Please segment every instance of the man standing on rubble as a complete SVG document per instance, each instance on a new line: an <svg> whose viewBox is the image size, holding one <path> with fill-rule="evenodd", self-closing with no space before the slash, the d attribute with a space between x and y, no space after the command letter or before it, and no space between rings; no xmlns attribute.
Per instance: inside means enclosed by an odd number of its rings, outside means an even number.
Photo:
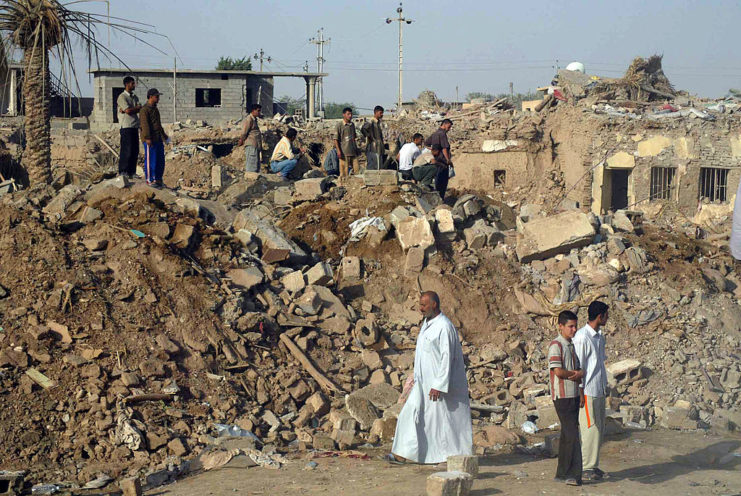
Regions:
<svg viewBox="0 0 741 496"><path fill-rule="evenodd" d="M119 175L124 175L131 179L135 177L139 151L139 141L138 137L140 125L139 117L139 113L142 107L139 102L138 98L134 93L136 86L136 80L130 76L125 76L123 82L125 87L124 91L120 94L117 100L117 105L119 110L120 136Z"/></svg>
<svg viewBox="0 0 741 496"><path fill-rule="evenodd" d="M261 112L261 105L253 103L250 107L250 112L244 120L242 133L239 140L238 145L241 146L246 142L245 153L246 159L245 172L260 172L260 152L262 144L261 139L261 133L257 122Z"/></svg>
<svg viewBox="0 0 741 496"><path fill-rule="evenodd" d="M440 301L436 292L426 291L420 297L420 311L424 318L417 340L414 363L414 382L410 393L399 415L391 454L387 457L390 463L403 463L408 461L426 464L434 464L446 461L450 455L472 455L472 427L468 388L463 354L457 332L450 320L440 311Z"/></svg>
<svg viewBox="0 0 741 496"><path fill-rule="evenodd" d="M355 126L352 120L353 111L350 107L343 108L343 120L337 124L334 142L338 154L339 162L340 176L339 174L340 183L343 183L349 176L349 169L352 167L355 171L357 166L356 158L357 154L356 133Z"/></svg>
<svg viewBox="0 0 741 496"><path fill-rule="evenodd" d="M145 158L145 171L147 184L157 188L162 187L165 162L164 144L169 138L162 127L160 113L157 107L161 93L155 88L150 88L147 92L147 102L140 112L141 139L144 144Z"/></svg>
<svg viewBox="0 0 741 496"><path fill-rule="evenodd" d="M384 109L381 105L374 107L374 116L370 122L366 122L361 128L361 132L367 141L366 150L366 157L367 161L366 170L380 170L384 161L384 157L385 149L383 133L381 126L381 122L384 113Z"/></svg>
<svg viewBox="0 0 741 496"><path fill-rule="evenodd" d="M444 199L447 188L450 173L449 169L453 169L453 165L451 157L450 146L447 135L453 124L451 120L446 118L442 121L438 130L428 137L425 142L425 146L432 148L436 145L440 147L442 151L442 159L448 167L440 167L435 178L435 188L440 194L442 199Z"/></svg>
<svg viewBox="0 0 741 496"><path fill-rule="evenodd" d="M599 455L604 433L607 384L607 375L605 367L606 354L605 349L606 338L600 329L606 324L608 317L608 305L600 301L593 301L588 308L588 323L578 331L573 339L574 348L583 372L583 377L580 386L580 400L579 427L581 438L581 445L584 480L602 480L606 474L599 467Z"/></svg>

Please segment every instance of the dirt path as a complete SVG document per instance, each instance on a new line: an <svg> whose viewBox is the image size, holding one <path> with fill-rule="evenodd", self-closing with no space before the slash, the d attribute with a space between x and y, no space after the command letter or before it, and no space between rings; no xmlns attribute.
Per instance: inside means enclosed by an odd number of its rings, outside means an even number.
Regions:
<svg viewBox="0 0 741 496"><path fill-rule="evenodd" d="M603 450L602 467L610 473L610 479L599 483L586 484L580 488L572 488L552 482L556 461L517 453L480 458L481 471L473 487L472 496L504 494L527 495L541 494L558 495L672 495L741 495L741 436L706 436L701 433L684 433L657 431L627 434L607 442ZM425 496L425 477L441 468L422 466L390 466L376 459L379 452L368 452L372 459L365 461L345 458L317 459L317 469L305 470L306 458L299 458L277 471L257 467L247 468L243 460L236 458L225 467L197 475L148 492L149 496L262 495L271 496L286 495L379 496L398 495ZM734 452L740 456L728 455Z"/></svg>

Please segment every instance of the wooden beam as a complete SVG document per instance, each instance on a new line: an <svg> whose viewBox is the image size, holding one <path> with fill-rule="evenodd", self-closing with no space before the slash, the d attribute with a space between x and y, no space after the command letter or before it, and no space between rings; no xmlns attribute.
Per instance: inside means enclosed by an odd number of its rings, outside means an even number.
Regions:
<svg viewBox="0 0 741 496"><path fill-rule="evenodd" d="M317 382L322 388L329 392L334 392L338 393L342 392L336 385L319 371L288 335L284 333L280 335L280 339L297 360L298 360L305 369Z"/></svg>

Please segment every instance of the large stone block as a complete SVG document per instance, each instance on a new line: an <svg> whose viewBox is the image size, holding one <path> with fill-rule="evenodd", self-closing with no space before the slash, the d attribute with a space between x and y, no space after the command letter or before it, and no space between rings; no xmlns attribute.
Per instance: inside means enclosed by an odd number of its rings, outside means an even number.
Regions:
<svg viewBox="0 0 741 496"><path fill-rule="evenodd" d="M427 496L468 496L473 482L473 478L470 474L463 472L437 472L427 477L426 492Z"/></svg>
<svg viewBox="0 0 741 496"><path fill-rule="evenodd" d="M567 253L572 249L589 245L593 241L595 234L595 229L586 214L578 211L568 211L552 216L534 219L524 225L522 235L518 240L516 248L517 256L522 263L549 258L561 253Z"/></svg>
<svg viewBox="0 0 741 496"><path fill-rule="evenodd" d="M407 251L410 247L418 247L425 251L435 246L435 239L429 222L423 218L419 218L409 217L398 223L397 235L403 251Z"/></svg>
<svg viewBox="0 0 741 496"><path fill-rule="evenodd" d="M233 269L228 271L227 276L231 279L233 284L242 288L248 290L263 282L264 276L261 270L256 267L250 267L246 269Z"/></svg>
<svg viewBox="0 0 741 496"><path fill-rule="evenodd" d="M295 192L293 200L305 201L309 200L313 200L317 198L327 191L328 177L323 177L317 178L304 179L294 182Z"/></svg>
<svg viewBox="0 0 741 496"><path fill-rule="evenodd" d="M325 286L331 283L333 279L333 272L331 266L325 262L319 262L306 272L306 278L308 285L318 285Z"/></svg>
<svg viewBox="0 0 741 496"><path fill-rule="evenodd" d="M367 186L385 186L389 185L393 186L398 184L398 178L396 170L366 170L363 175L364 183Z"/></svg>
<svg viewBox="0 0 741 496"><path fill-rule="evenodd" d="M413 274L418 273L422 271L424 267L425 257L425 253L423 249L419 247L411 247L407 252L405 263L405 273L409 274Z"/></svg>
<svg viewBox="0 0 741 496"><path fill-rule="evenodd" d="M477 456L461 455L455 455L453 456L449 456L447 460L447 468L448 472L464 472L469 474L474 478L478 475L479 469L478 458Z"/></svg>
<svg viewBox="0 0 741 496"><path fill-rule="evenodd" d="M456 237L456 231L452 211L444 208L440 208L435 211L436 229L439 237L446 241L453 241Z"/></svg>
<svg viewBox="0 0 741 496"><path fill-rule="evenodd" d="M276 250L287 250L291 259L297 260L301 260L307 257L306 253L294 242L289 239L284 232L273 224L271 220L259 212L250 209L246 209L239 212L234 219L233 226L234 230L246 229L261 241L263 252L267 249Z"/></svg>
<svg viewBox="0 0 741 496"><path fill-rule="evenodd" d="M643 378L642 362L635 359L627 359L608 365L606 368L608 375L608 381L611 386L615 386L625 384L629 384Z"/></svg>
<svg viewBox="0 0 741 496"><path fill-rule="evenodd" d="M282 277L280 280L283 285L285 289L292 293L296 293L304 289L306 285L304 275L300 270L296 270Z"/></svg>
<svg viewBox="0 0 741 496"><path fill-rule="evenodd" d="M342 258L341 264L342 278L346 280L359 280L362 276L362 272L361 261L359 257L355 256L351 256Z"/></svg>

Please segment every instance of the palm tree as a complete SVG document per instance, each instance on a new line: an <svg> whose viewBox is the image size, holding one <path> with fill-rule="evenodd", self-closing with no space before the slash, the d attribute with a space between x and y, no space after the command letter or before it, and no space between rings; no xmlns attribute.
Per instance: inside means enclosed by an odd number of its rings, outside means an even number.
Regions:
<svg viewBox="0 0 741 496"><path fill-rule="evenodd" d="M9 46L14 46L23 50L23 65L24 75L22 91L25 109L26 148L23 155L23 161L31 182L49 182L51 177L50 122L50 55L54 56L60 63L62 76L69 75L76 80L72 46L74 41L80 41L87 54L88 66L102 54L108 59L112 58L124 64L113 52L96 39L96 28L103 25L150 45L139 38L135 33L149 33L144 24L133 25L128 21L104 15L71 10L65 5L78 4L89 0L72 0L64 4L58 0L0 0L0 30L6 53L10 53Z"/></svg>

